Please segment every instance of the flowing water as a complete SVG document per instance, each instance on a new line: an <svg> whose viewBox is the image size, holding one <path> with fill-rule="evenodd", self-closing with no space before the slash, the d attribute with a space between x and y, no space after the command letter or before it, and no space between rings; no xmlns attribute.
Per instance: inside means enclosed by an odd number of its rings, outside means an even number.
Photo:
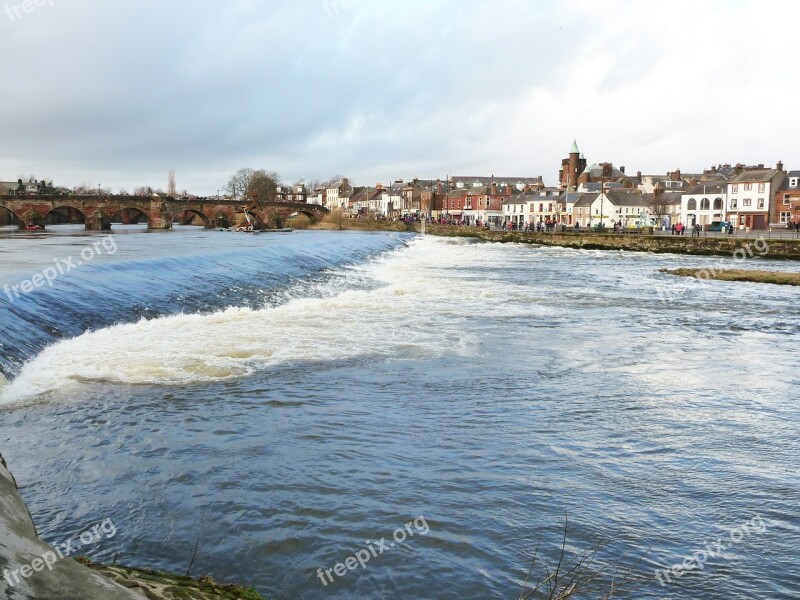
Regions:
<svg viewBox="0 0 800 600"><path fill-rule="evenodd" d="M800 293L797 288L716 282L688 286L657 271L661 267L718 265L717 259L527 247L395 234L305 232L254 236L188 229L156 235L124 228L107 239L64 227L59 234L0 237L0 284L16 285L94 244L98 254L29 294L0 293L0 450L8 460L45 540L65 541L104 519L113 519L118 534L82 552L96 559L184 573L198 544L192 574L251 584L269 598L517 599L540 535L537 567L556 567L567 518L566 559L600 546L593 568L632 572L619 598L800 598L800 475L799 471ZM663 586L654 574L720 542L725 551ZM385 538L386 549L323 585L324 572ZM753 260L759 268L799 269L796 265Z"/></svg>

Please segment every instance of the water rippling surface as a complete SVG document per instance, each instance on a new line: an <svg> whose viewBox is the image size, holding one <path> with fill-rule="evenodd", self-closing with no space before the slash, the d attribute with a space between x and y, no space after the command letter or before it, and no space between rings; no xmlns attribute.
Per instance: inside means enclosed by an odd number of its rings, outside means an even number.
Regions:
<svg viewBox="0 0 800 600"><path fill-rule="evenodd" d="M523 247L394 234L326 233L250 236L188 230L168 235L116 234L118 250L13 303L0 296L2 370L9 382L0 393L0 443L45 540L62 541L105 518L113 518L119 533L91 550L92 558L183 572L200 540L193 573L252 584L271 598L516 598L540 533L540 560L555 566L567 513L570 556L603 543L597 565L634 570L619 598L796 598L800 593L800 495L797 386L800 349L800 292L791 288L714 281L666 295L678 282L657 272L660 267L717 265L718 259ZM88 239L78 234L29 240L0 238L0 279L17 283L57 257L80 251ZM316 569L327 569L422 514L430 528L323 588ZM751 531L700 570L659 586L654 570L675 564L759 515L767 530Z"/></svg>

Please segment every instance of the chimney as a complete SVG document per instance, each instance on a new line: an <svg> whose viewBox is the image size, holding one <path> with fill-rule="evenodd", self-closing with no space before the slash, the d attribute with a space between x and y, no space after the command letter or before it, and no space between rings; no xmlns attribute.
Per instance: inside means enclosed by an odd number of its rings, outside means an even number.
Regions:
<svg viewBox="0 0 800 600"><path fill-rule="evenodd" d="M782 161L779 161L776 166L777 170L779 171L783 171L783 169L784 165L783 165Z"/></svg>
<svg viewBox="0 0 800 600"><path fill-rule="evenodd" d="M443 183L441 180L437 180L437 192L441 194L442 192L443 194Z"/></svg>
<svg viewBox="0 0 800 600"><path fill-rule="evenodd" d="M382 183L376 183L376 189L377 191L381 191L383 188L383 187Z"/></svg>
<svg viewBox="0 0 800 600"><path fill-rule="evenodd" d="M543 176L539 175L537 179L537 185L539 186L544 187Z"/></svg>
<svg viewBox="0 0 800 600"><path fill-rule="evenodd" d="M625 173L625 166L621 166L620 169L620 170L624 175Z"/></svg>
<svg viewBox="0 0 800 600"><path fill-rule="evenodd" d="M759 169L764 169L764 164L762 163L757 165Z"/></svg>
<svg viewBox="0 0 800 600"><path fill-rule="evenodd" d="M641 171L637 171L637 178L640 182L642 178L642 174Z"/></svg>
<svg viewBox="0 0 800 600"><path fill-rule="evenodd" d="M497 186L496 182L492 182L491 187L491 195L497 195Z"/></svg>

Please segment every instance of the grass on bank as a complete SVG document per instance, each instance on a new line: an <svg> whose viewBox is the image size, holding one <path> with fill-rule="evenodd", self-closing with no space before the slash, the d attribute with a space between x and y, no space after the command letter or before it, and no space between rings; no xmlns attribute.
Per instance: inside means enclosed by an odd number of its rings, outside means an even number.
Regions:
<svg viewBox="0 0 800 600"><path fill-rule="evenodd" d="M750 282L783 285L800 286L800 273L767 271L732 269L719 270L704 268L682 268L678 269L661 269L660 272L676 276L687 277L694 277L698 279L743 282Z"/></svg>
<svg viewBox="0 0 800 600"><path fill-rule="evenodd" d="M205 577L195 580L190 577L170 574L150 569L135 569L117 565L109 566L97 565L86 559L79 558L78 561L124 587L138 592L150 600L267 600L254 589L230 584L218 584L209 577Z"/></svg>

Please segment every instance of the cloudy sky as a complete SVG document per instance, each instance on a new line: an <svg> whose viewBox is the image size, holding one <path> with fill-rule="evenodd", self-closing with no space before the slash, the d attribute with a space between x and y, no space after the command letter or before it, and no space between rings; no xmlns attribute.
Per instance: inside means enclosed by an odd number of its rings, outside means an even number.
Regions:
<svg viewBox="0 0 800 600"><path fill-rule="evenodd" d="M720 162L777 163L800 170L799 134L800 78L796 74L800 4L792 1L532 0L190 0L35 0L41 5L26 13L20 0L0 0L0 80L0 181L33 174L70 187L82 183L129 189L139 185L166 187L168 170L175 168L179 189L214 194L237 168L247 166L278 171L286 182L343 173L362 185L402 178L438 178L451 173L542 176L555 185L560 162L576 137L589 162L611 161L629 172L661 173L678 168L690 173Z"/></svg>

